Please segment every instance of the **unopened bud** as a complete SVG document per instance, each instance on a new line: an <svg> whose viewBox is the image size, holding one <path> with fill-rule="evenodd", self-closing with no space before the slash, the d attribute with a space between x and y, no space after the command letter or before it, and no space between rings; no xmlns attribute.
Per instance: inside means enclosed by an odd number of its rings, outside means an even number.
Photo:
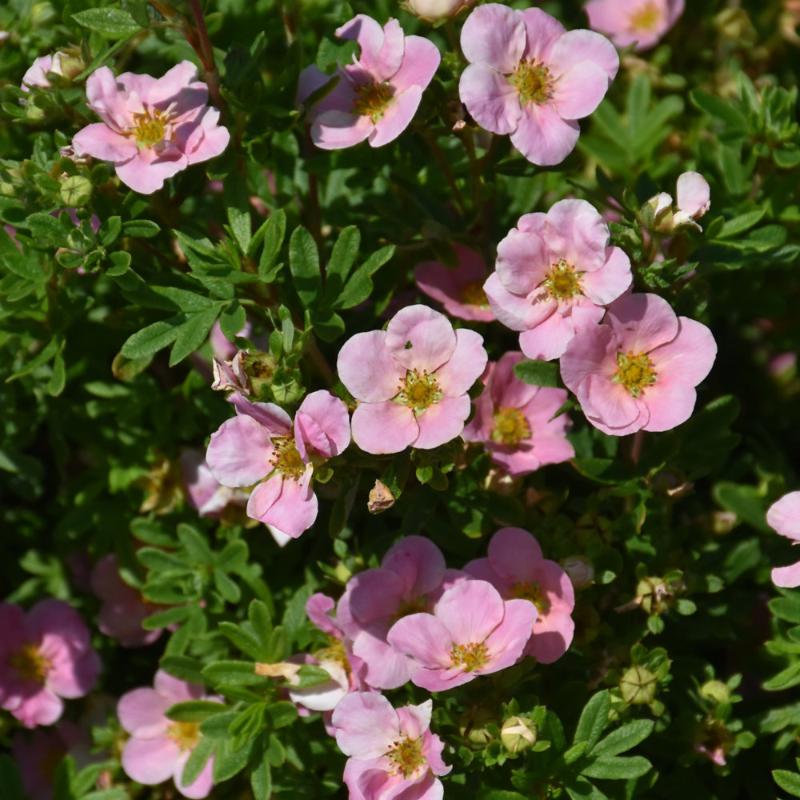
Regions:
<svg viewBox="0 0 800 800"><path fill-rule="evenodd" d="M560 563L576 589L582 589L591 585L594 579L594 569L592 563L583 556L577 555L565 559Z"/></svg>
<svg viewBox="0 0 800 800"><path fill-rule="evenodd" d="M31 22L34 27L47 25L55 19L56 12L53 6L50 2L40 2L34 4L31 9Z"/></svg>
<svg viewBox="0 0 800 800"><path fill-rule="evenodd" d="M453 17L454 16L471 4L472 0L407 0L407 7L410 12L427 21L437 21Z"/></svg>
<svg viewBox="0 0 800 800"><path fill-rule="evenodd" d="M726 684L718 680L710 680L701 686L700 690L700 694L703 698L714 701L715 703L722 704L730 702L730 690Z"/></svg>
<svg viewBox="0 0 800 800"><path fill-rule="evenodd" d="M655 698L657 691L657 678L652 672L644 667L636 665L627 670L622 677L619 684L622 697L625 702L631 705L642 705L651 703Z"/></svg>
<svg viewBox="0 0 800 800"><path fill-rule="evenodd" d="M60 189L60 196L65 205L71 208L77 208L85 205L90 199L92 192L92 184L90 180L82 176L75 175L68 177L62 181Z"/></svg>
<svg viewBox="0 0 800 800"><path fill-rule="evenodd" d="M639 606L648 614L660 614L667 610L668 602L672 595L669 589L661 577L646 577L639 581L636 588L636 599Z"/></svg>
<svg viewBox="0 0 800 800"><path fill-rule="evenodd" d="M377 479L372 489L370 490L368 498L368 511L373 514L378 514L391 508L395 503L395 498L387 485Z"/></svg>
<svg viewBox="0 0 800 800"><path fill-rule="evenodd" d="M737 515L733 512L727 511L714 511L711 517L711 525L713 533L717 535L725 535L731 532L736 525L738 521Z"/></svg>
<svg viewBox="0 0 800 800"><path fill-rule="evenodd" d="M532 747L537 742L537 730L535 725L532 721L519 716L514 716L504 721L501 731L501 741L506 750L512 754L516 754Z"/></svg>

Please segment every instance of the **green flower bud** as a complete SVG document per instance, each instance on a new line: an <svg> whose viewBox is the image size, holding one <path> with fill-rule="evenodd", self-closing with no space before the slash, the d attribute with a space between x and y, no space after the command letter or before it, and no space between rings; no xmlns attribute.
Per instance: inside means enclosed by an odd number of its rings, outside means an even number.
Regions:
<svg viewBox="0 0 800 800"><path fill-rule="evenodd" d="M537 728L533 722L521 716L514 716L504 721L501 731L501 741L506 750L513 755L524 751L534 746L537 740Z"/></svg>
<svg viewBox="0 0 800 800"><path fill-rule="evenodd" d="M628 669L621 678L619 686L623 700L630 705L643 705L651 703L655 698L657 691L657 678L652 672L644 667L637 665Z"/></svg>
<svg viewBox="0 0 800 800"><path fill-rule="evenodd" d="M730 703L730 691L725 683L718 680L710 680L701 686L700 691L700 695L704 698L719 704Z"/></svg>
<svg viewBox="0 0 800 800"><path fill-rule="evenodd" d="M66 207L75 208L83 206L89 201L92 193L92 184L90 180L82 176L70 176L62 181L60 189L60 197Z"/></svg>

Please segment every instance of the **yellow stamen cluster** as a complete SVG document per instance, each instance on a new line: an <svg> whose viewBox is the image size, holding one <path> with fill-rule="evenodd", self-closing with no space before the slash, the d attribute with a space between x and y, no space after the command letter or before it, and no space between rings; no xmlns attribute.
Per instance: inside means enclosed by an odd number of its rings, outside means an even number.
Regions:
<svg viewBox="0 0 800 800"><path fill-rule="evenodd" d="M550 602L546 594L539 584L533 581L516 583L512 588L512 594L514 598L527 600L533 603L539 613L543 614L548 612L550 608Z"/></svg>
<svg viewBox="0 0 800 800"><path fill-rule="evenodd" d="M168 112L157 109L146 109L144 112L133 113L134 125L130 132L140 147L145 148L150 148L164 141L167 136L168 127L172 118Z"/></svg>
<svg viewBox="0 0 800 800"><path fill-rule="evenodd" d="M617 352L617 370L613 378L614 382L622 385L632 397L638 398L646 388L654 384L658 377L650 358L645 352L640 354Z"/></svg>
<svg viewBox="0 0 800 800"><path fill-rule="evenodd" d="M577 295L582 294L581 273L577 272L574 266L561 259L551 267L544 280L543 286L552 298L558 301L569 299Z"/></svg>
<svg viewBox="0 0 800 800"><path fill-rule="evenodd" d="M339 664L345 671L349 673L350 667L343 641L330 636L328 646L319 650L314 653L315 658L320 662L333 662Z"/></svg>
<svg viewBox="0 0 800 800"><path fill-rule="evenodd" d="M451 664L454 667L463 667L466 672L472 672L486 665L489 659L488 652L486 645L482 643L456 644L453 645L450 652Z"/></svg>
<svg viewBox="0 0 800 800"><path fill-rule="evenodd" d="M494 415L491 437L492 441L498 444L509 446L516 446L522 441L531 437L532 432L529 422L521 410L517 408L500 408Z"/></svg>
<svg viewBox="0 0 800 800"><path fill-rule="evenodd" d="M519 65L515 73L509 77L509 81L519 94L521 104L543 104L551 99L553 91L553 79L549 70L545 65L532 61L523 61Z"/></svg>
<svg viewBox="0 0 800 800"><path fill-rule="evenodd" d="M271 459L272 466L285 477L294 480L299 480L305 472L305 464L296 447L294 440L290 435L283 437L277 437L272 440L274 450Z"/></svg>
<svg viewBox="0 0 800 800"><path fill-rule="evenodd" d="M9 663L21 679L38 684L44 684L48 673L52 665L50 660L40 652L35 644L25 644L9 658Z"/></svg>
<svg viewBox="0 0 800 800"><path fill-rule="evenodd" d="M414 739L406 737L392 744L386 755L391 761L394 772L408 778L425 765L426 761L423 751L422 738Z"/></svg>
<svg viewBox="0 0 800 800"><path fill-rule="evenodd" d="M360 116L368 116L373 123L378 122L384 115L393 98L394 90L392 86L386 83L367 83L356 88L356 98L354 104L354 113Z"/></svg>
<svg viewBox="0 0 800 800"><path fill-rule="evenodd" d="M483 284L479 281L471 282L464 286L461 292L461 300L464 304L486 307L490 304L483 288Z"/></svg>
<svg viewBox="0 0 800 800"><path fill-rule="evenodd" d="M654 32L658 28L662 21L662 12L657 3L651 1L639 8L630 16L629 21L630 27L633 31Z"/></svg>
<svg viewBox="0 0 800 800"><path fill-rule="evenodd" d="M194 722L171 722L168 727L167 732L167 736L175 742L179 749L183 752L194 749L199 741L200 737L199 724Z"/></svg>
<svg viewBox="0 0 800 800"><path fill-rule="evenodd" d="M401 382L398 393L395 399L415 412L420 412L440 401L442 394L438 382L434 376L425 371L420 372L414 369L407 372L405 379Z"/></svg>

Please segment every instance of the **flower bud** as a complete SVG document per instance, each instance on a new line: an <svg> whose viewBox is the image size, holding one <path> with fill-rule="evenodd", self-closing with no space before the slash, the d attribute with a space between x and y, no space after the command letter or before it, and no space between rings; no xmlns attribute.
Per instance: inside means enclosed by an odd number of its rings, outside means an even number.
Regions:
<svg viewBox="0 0 800 800"><path fill-rule="evenodd" d="M60 196L65 205L71 208L75 208L83 206L89 201L92 193L92 184L90 180L82 176L75 175L67 177L62 181L60 189Z"/></svg>
<svg viewBox="0 0 800 800"><path fill-rule="evenodd" d="M639 606L648 614L661 614L667 610L672 593L662 578L653 576L644 578L638 582L636 589L636 599Z"/></svg>
<svg viewBox="0 0 800 800"><path fill-rule="evenodd" d="M56 16L56 12L53 6L50 2L38 2L33 5L31 9L31 23L33 27L42 27L52 23Z"/></svg>
<svg viewBox="0 0 800 800"><path fill-rule="evenodd" d="M519 716L514 716L504 721L501 731L501 741L506 750L512 754L517 754L532 747L537 742L537 730L535 724L531 721Z"/></svg>
<svg viewBox="0 0 800 800"><path fill-rule="evenodd" d="M631 705L643 705L651 703L655 698L657 691L657 678L652 672L644 667L636 665L630 668L623 674L619 684L622 697L625 702Z"/></svg>
<svg viewBox="0 0 800 800"><path fill-rule="evenodd" d="M437 21L452 17L471 4L472 0L408 0L407 7L410 12L427 21Z"/></svg>
<svg viewBox="0 0 800 800"><path fill-rule="evenodd" d="M368 498L368 511L373 514L377 514L389 509L395 504L395 498L389 488L381 480L376 480L372 489L370 490Z"/></svg>
<svg viewBox="0 0 800 800"><path fill-rule="evenodd" d="M704 698L712 701L718 704L724 704L730 702L730 690L726 684L718 680L710 680L701 686L700 691L700 695Z"/></svg>
<svg viewBox="0 0 800 800"><path fill-rule="evenodd" d="M595 572L592 563L585 556L575 555L562 560L561 565L568 575L575 589L582 589L591 585L594 579Z"/></svg>

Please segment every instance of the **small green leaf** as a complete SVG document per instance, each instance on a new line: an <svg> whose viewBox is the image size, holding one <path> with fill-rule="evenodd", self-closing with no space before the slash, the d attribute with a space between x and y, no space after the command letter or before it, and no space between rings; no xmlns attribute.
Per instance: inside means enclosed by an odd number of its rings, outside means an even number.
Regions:
<svg viewBox="0 0 800 800"><path fill-rule="evenodd" d="M112 7L105 8L92 8L73 14L72 18L80 25L93 31L108 39L119 39L128 37L138 32L142 28L128 11Z"/></svg>
<svg viewBox="0 0 800 800"><path fill-rule="evenodd" d="M263 237L263 245L258 267L259 278L266 283L270 283L275 280L283 264L276 265L276 261L279 254L285 237L286 225L286 213L280 209L272 213L255 237L258 237L260 233Z"/></svg>
<svg viewBox="0 0 800 800"><path fill-rule="evenodd" d="M592 696L586 704L579 718L574 738L574 743L586 741L590 748L596 744L608 722L608 717L611 706L609 692L604 690Z"/></svg>
<svg viewBox="0 0 800 800"><path fill-rule="evenodd" d="M597 759L582 770L582 774L592 778L611 780L628 780L638 778L650 771L652 764L645 758L641 756L632 756L630 757L610 757Z"/></svg>
<svg viewBox="0 0 800 800"><path fill-rule="evenodd" d="M271 768L266 759L263 759L250 774L250 783L254 798L254 800L270 800L272 793Z"/></svg>
<svg viewBox="0 0 800 800"><path fill-rule="evenodd" d="M213 752L214 748L214 740L201 736L198 743L192 751L186 763L181 777L184 785L187 786L193 783L199 776Z"/></svg>
<svg viewBox="0 0 800 800"><path fill-rule="evenodd" d="M158 235L160 228L158 224L150 220L144 219L138 219L125 222L122 227L122 235L137 238L152 238Z"/></svg>
<svg viewBox="0 0 800 800"><path fill-rule="evenodd" d="M350 226L343 229L336 241L326 268L326 286L325 295L329 304L334 302L342 290L358 255L361 238L358 228L354 226Z"/></svg>
<svg viewBox="0 0 800 800"><path fill-rule="evenodd" d="M631 749L643 741L653 732L654 722L650 720L640 719L623 725L610 733L591 750L592 756L598 756L607 757L614 756Z"/></svg>
<svg viewBox="0 0 800 800"><path fill-rule="evenodd" d="M794 797L800 797L800 775L784 770L773 770L772 775L776 783L785 791Z"/></svg>
<svg viewBox="0 0 800 800"><path fill-rule="evenodd" d="M305 308L311 306L319 295L321 280L319 257L317 246L309 231L301 226L294 230L291 237L289 247L289 265L294 281L295 290Z"/></svg>
<svg viewBox="0 0 800 800"><path fill-rule="evenodd" d="M377 270L391 259L396 248L392 245L388 245L375 252L353 273L339 296L333 303L333 307L339 309L348 309L356 306L368 299L373 290L372 277Z"/></svg>
<svg viewBox="0 0 800 800"><path fill-rule="evenodd" d="M137 359L149 357L170 344L176 339L180 327L187 317L183 314L179 314L169 319L159 321L148 326L133 334L126 340L121 349L122 355L130 359Z"/></svg>
<svg viewBox="0 0 800 800"><path fill-rule="evenodd" d="M514 367L514 371L517 377L527 384L546 387L555 387L559 386L559 372L557 362L553 362L536 360L523 360Z"/></svg>
<svg viewBox="0 0 800 800"><path fill-rule="evenodd" d="M173 721L186 722L201 722L211 716L227 710L227 707L223 703L203 700L195 700L172 705L166 712L166 716Z"/></svg>
<svg viewBox="0 0 800 800"><path fill-rule="evenodd" d="M174 366L202 346L219 314L219 307L216 305L211 308L191 315L179 329L169 359L169 367Z"/></svg>

